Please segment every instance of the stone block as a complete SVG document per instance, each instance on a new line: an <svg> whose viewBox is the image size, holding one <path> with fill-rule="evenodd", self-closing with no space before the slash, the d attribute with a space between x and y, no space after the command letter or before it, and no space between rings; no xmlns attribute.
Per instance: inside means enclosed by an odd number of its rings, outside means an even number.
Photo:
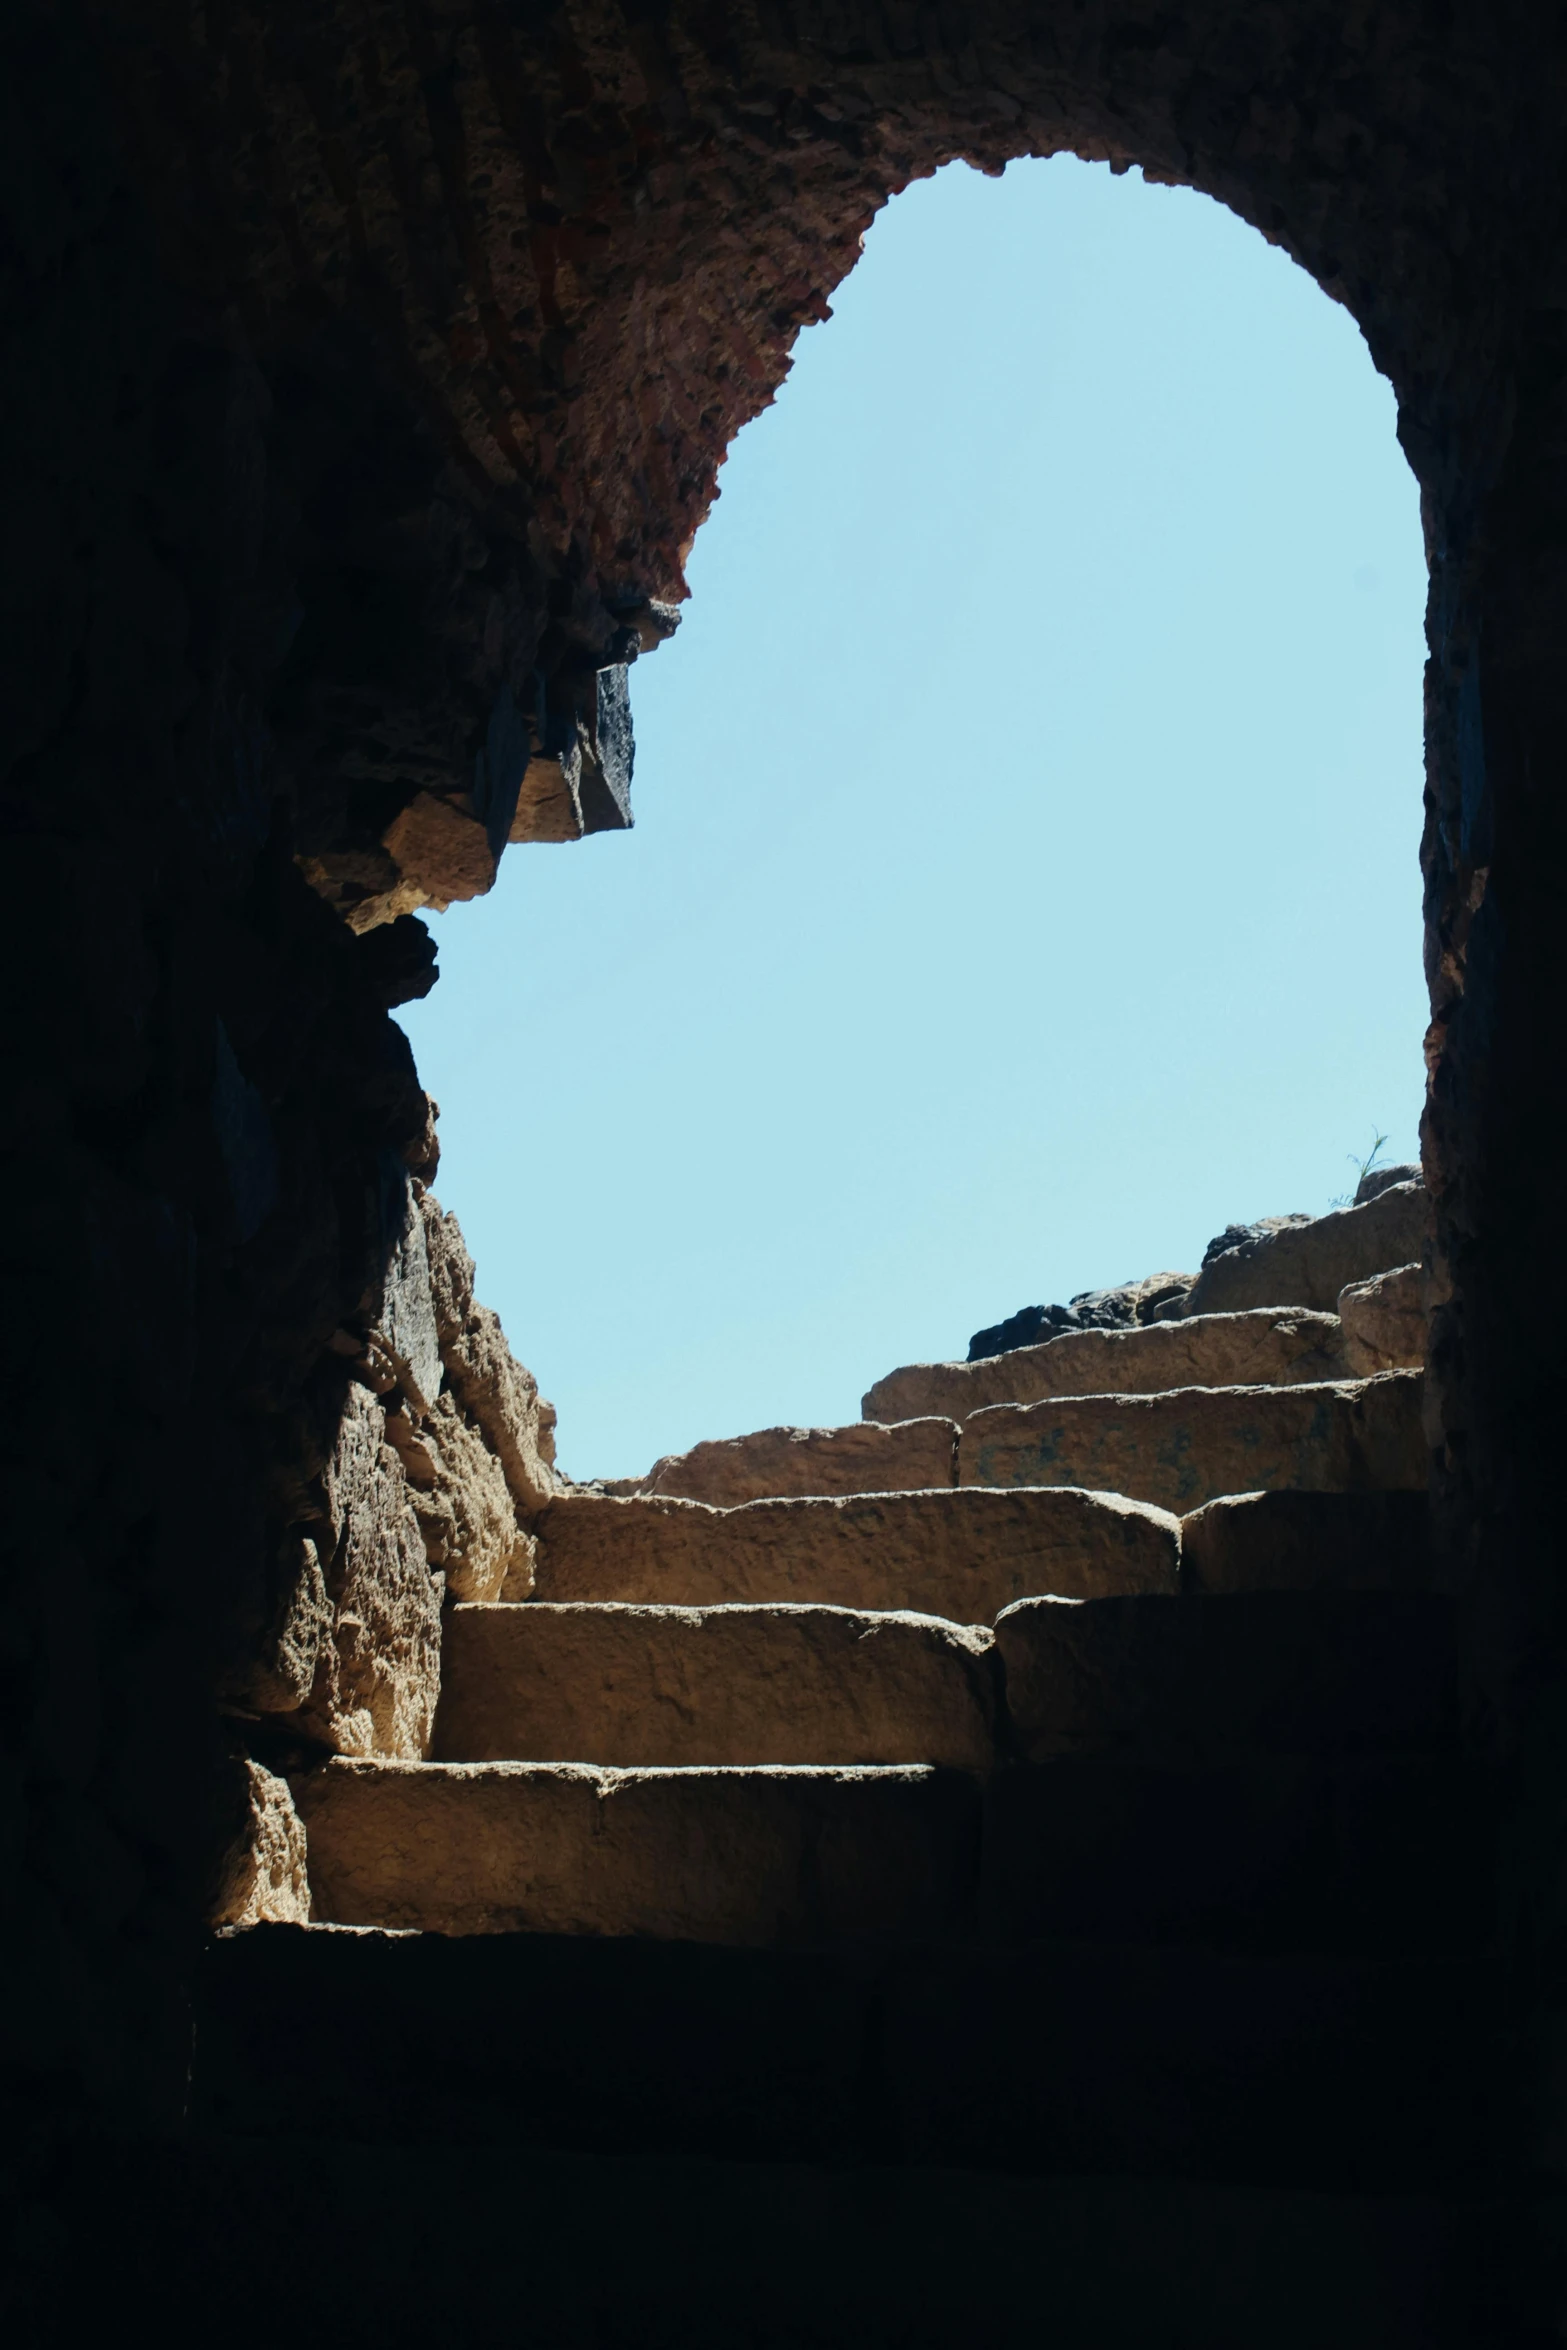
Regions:
<svg viewBox="0 0 1567 2350"><path fill-rule="evenodd" d="M761 1498L823 1496L949 1488L957 1482L952 1457L957 1430L949 1420L924 1418L889 1426L861 1423L835 1428L774 1427L727 1440L703 1442L685 1454L661 1458L641 1486L646 1493L689 1499L728 1509Z"/></svg>
<svg viewBox="0 0 1567 2350"><path fill-rule="evenodd" d="M565 1496L551 1503L538 1520L537 1592L547 1601L616 1601L693 1606L790 1601L871 1610L908 1608L962 1623L987 1623L1014 1598L1047 1591L1075 1597L1177 1589L1180 1532L1173 1516L1111 1495L1059 1489L1020 1491L971 1489L903 1494L761 1501L728 1512L681 1500Z"/></svg>
<svg viewBox="0 0 1567 2350"><path fill-rule="evenodd" d="M1420 1418L1422 1374L1403 1371L1372 1380L1276 1388L1181 1389L1167 1394L1050 1399L1034 1405L987 1407L965 1422L958 1453L961 1485L1068 1485L1124 1494L1184 1515L1221 1495L1287 1488L1326 1491L1425 1490L1430 1466Z"/></svg>
<svg viewBox="0 0 1567 2350"><path fill-rule="evenodd" d="M927 1768L607 1770L565 1763L405 1764L335 1760L295 1784L295 1800L309 1832L315 1912L331 1922L463 1933L502 1931L646 1936L748 1945L886 1934L941 1935L970 1917L978 1863L979 1783L962 1774Z"/></svg>
<svg viewBox="0 0 1567 2350"><path fill-rule="evenodd" d="M1424 1367L1428 1335L1423 1268L1416 1262L1344 1287L1339 1299L1346 1365L1354 1376L1371 1376L1391 1369Z"/></svg>
<svg viewBox="0 0 1567 2350"><path fill-rule="evenodd" d="M1055 1396L1163 1392L1182 1388L1319 1383L1344 1376L1339 1324L1333 1315L1267 1309L1258 1312L1208 1315L1119 1330L1088 1330L1064 1334L1041 1344L966 1363L915 1364L890 1373L865 1394L862 1408L867 1421L888 1421L935 1413L963 1422L975 1411L1000 1403L1028 1403Z"/></svg>
<svg viewBox="0 0 1567 2350"><path fill-rule="evenodd" d="M221 1867L218 1892L209 1917L214 1928L242 1931L264 1922L304 1924L312 1915L306 1835L286 1781L249 1759L239 1762L241 1823Z"/></svg>
<svg viewBox="0 0 1567 2350"><path fill-rule="evenodd" d="M1187 1315L1236 1312L1263 1307L1297 1306L1331 1314L1345 1285L1423 1258L1429 1202L1422 1182L1395 1183L1365 1202L1307 1220L1278 1219L1274 1227L1208 1258L1188 1297Z"/></svg>
<svg viewBox="0 0 1567 2350"><path fill-rule="evenodd" d="M1208 1504L1182 1521L1182 1583L1201 1593L1335 1589L1358 1591L1429 1589L1433 1571L1430 1508L1425 1492L1323 1493L1288 1491L1234 1495Z"/></svg>
<svg viewBox="0 0 1567 2350"><path fill-rule="evenodd" d="M993 1765L995 1696L991 1633L911 1613L859 1613L840 1608L789 1605L694 1608L537 1603L458 1607L447 1616L435 1753L441 1761L568 1760L613 1765L859 1764L933 1763L984 1773Z"/></svg>
<svg viewBox="0 0 1567 2350"><path fill-rule="evenodd" d="M1431 1594L1312 1591L1198 1597L1019 1602L997 1618L996 1644L1004 1668L1007 1718L1017 1753L1033 1760L1055 1755L1141 1756L1175 1762L1237 1755L1425 1754L1454 1745L1458 1731L1457 1669L1451 1605Z"/></svg>

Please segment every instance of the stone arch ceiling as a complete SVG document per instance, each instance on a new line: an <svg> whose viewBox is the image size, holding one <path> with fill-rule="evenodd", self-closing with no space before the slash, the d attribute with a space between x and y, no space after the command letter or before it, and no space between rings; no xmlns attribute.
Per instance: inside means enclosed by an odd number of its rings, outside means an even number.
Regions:
<svg viewBox="0 0 1567 2350"><path fill-rule="evenodd" d="M1519 188L1524 163L1542 178L1551 149L1516 136L1539 93L1512 67L1507 7L1186 0L1184 5L819 6L406 0L155 12L120 0L116 75L142 177L183 280L255 358L269 398L270 527L300 602L257 617L258 685L300 775L301 845L330 896L373 886L334 883L333 850L384 836L405 800L462 791L506 681L524 704L533 675L576 676L663 633L645 606L683 595L682 566L733 433L774 395L801 324L821 317L879 205L910 180L959 155L983 168L1066 149L1204 188L1284 246L1353 311L1399 393L1412 461L1452 517L1455 478L1502 422L1500 310L1550 246L1556 187ZM1531 251L1498 229L1524 199L1540 232Z"/></svg>

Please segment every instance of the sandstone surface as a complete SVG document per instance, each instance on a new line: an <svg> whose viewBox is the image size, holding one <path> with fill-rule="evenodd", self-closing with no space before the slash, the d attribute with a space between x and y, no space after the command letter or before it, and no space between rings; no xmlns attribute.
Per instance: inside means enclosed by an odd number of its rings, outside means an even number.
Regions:
<svg viewBox="0 0 1567 2350"><path fill-rule="evenodd" d="M439 1691L442 1582L430 1569L396 1452L385 1441L385 1413L379 1401L358 1382L347 1385L334 1447L323 1477L331 1550L324 1574L332 1618L320 1633L313 1687L297 1718L301 1728L340 1754L416 1757L426 1754Z"/></svg>
<svg viewBox="0 0 1567 2350"><path fill-rule="evenodd" d="M1117 1330L1084 1330L976 1361L910 1365L889 1374L867 1392L861 1405L866 1421L888 1421L936 1413L961 1422L974 1412L997 1403L1028 1403L1051 1396L1157 1392L1186 1387L1310 1383L1344 1376L1339 1324L1334 1315L1264 1308L1250 1313L1216 1314Z"/></svg>
<svg viewBox="0 0 1567 2350"><path fill-rule="evenodd" d="M966 1916L977 1862L979 1783L962 1774L929 1768L609 1770L570 1764L384 1764L337 1760L296 1784L296 1802L308 1828L316 1915L333 1922L459 1933L510 1931L647 1936L740 1944L893 1933L941 1934Z"/></svg>
<svg viewBox="0 0 1567 2350"><path fill-rule="evenodd" d="M216 1927L238 1931L263 1923L308 1923L311 1914L306 1835L287 1782L250 1759L239 1765L243 1778L243 1822L224 1863L210 1922Z"/></svg>
<svg viewBox="0 0 1567 2350"><path fill-rule="evenodd" d="M537 1603L456 1608L447 1617L435 1754L445 1761L562 1759L621 1766L652 1765L937 1763L983 1773L995 1761L992 1634L909 1612L869 1614L832 1607L789 1605L695 1608Z"/></svg>
<svg viewBox="0 0 1567 2350"><path fill-rule="evenodd" d="M1000 1323L972 1334L967 1358L971 1363L1048 1341L1056 1335L1088 1329L1118 1329L1142 1326L1181 1312L1193 1277L1184 1273L1161 1272L1137 1281L1077 1294L1068 1303L1024 1308Z"/></svg>
<svg viewBox="0 0 1567 2350"><path fill-rule="evenodd" d="M554 1493L554 1409L540 1399L534 1378L513 1356L496 1315L477 1301L474 1291L475 1269L456 1220L427 1192L422 1200L436 1329L446 1378L502 1465L512 1496L525 1516L544 1506Z"/></svg>
<svg viewBox="0 0 1567 2350"><path fill-rule="evenodd" d="M1050 1399L1034 1405L987 1407L965 1423L958 1457L963 1487L1068 1485L1121 1494L1184 1514L1222 1495L1283 1488L1338 1491L1424 1490L1429 1461L1420 1421L1422 1374L1399 1371L1374 1380L1276 1388L1183 1389L1167 1394Z"/></svg>
<svg viewBox="0 0 1567 2350"><path fill-rule="evenodd" d="M516 1505L499 1460L450 1395L443 1395L421 1424L402 1411L388 1413L387 1432L401 1462L430 1565L445 1575L448 1591L458 1600L479 1602L497 1599L509 1582L514 1597L525 1597L532 1580L533 1539L519 1524Z"/></svg>
<svg viewBox="0 0 1567 2350"><path fill-rule="evenodd" d="M1413 1263L1347 1286L1340 1294L1339 1311L1343 1328L1345 1361L1354 1376L1367 1376L1397 1368L1424 1366L1428 1334L1425 1304L1425 1278L1421 1264Z"/></svg>
<svg viewBox="0 0 1567 2350"><path fill-rule="evenodd" d="M763 1497L798 1497L949 1488L957 1482L952 1457L957 1430L947 1419L922 1418L886 1427L863 1422L836 1428L775 1427L730 1439L704 1442L683 1455L667 1456L656 1464L641 1488L645 1493L690 1499L729 1509Z"/></svg>
<svg viewBox="0 0 1567 2350"><path fill-rule="evenodd" d="M1008 1715L1019 1749L1025 1756L1147 1754L1168 1762L1238 1753L1426 1753L1454 1744L1458 1727L1456 1666L1451 1608L1431 1594L1319 1590L1169 1599L1020 1602L997 1618L996 1643L1005 1668Z"/></svg>
<svg viewBox="0 0 1567 2350"><path fill-rule="evenodd" d="M766 1500L726 1511L677 1499L567 1496L552 1502L538 1520L537 1593L546 1601L596 1600L692 1606L793 1601L863 1610L912 1609L960 1623L988 1623L1000 1608L1029 1593L1050 1592L1076 1596L1177 1588L1180 1532L1175 1518L1112 1494L1056 1489L1025 1491L966 1489L907 1494Z"/></svg>
<svg viewBox="0 0 1567 2350"><path fill-rule="evenodd" d="M1226 1247L1212 1246L1185 1305L1187 1315L1237 1312L1264 1307L1297 1306L1332 1314L1344 1286L1423 1257L1429 1205L1423 1182L1396 1183L1364 1202L1311 1219L1277 1219L1272 1230L1252 1228L1256 1235Z"/></svg>
<svg viewBox="0 0 1567 2350"><path fill-rule="evenodd" d="M1339 1493L1284 1490L1235 1495L1206 1505L1182 1521L1182 1580L1189 1588L1205 1593L1334 1588L1348 1590L1421 1590L1432 1581L1430 1504L1424 1491Z"/></svg>

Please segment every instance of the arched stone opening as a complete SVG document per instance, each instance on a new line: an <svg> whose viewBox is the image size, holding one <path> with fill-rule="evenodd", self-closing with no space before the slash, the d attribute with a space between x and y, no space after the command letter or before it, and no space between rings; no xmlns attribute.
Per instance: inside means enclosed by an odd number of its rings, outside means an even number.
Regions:
<svg viewBox="0 0 1567 2350"><path fill-rule="evenodd" d="M425 1103L383 1012L421 984L423 952L402 911L483 885L503 836L564 837L625 818L617 670L663 633L723 446L775 386L799 321L818 313L878 203L920 171L1070 149L1199 187L1235 208L1349 304L1400 397L1405 444L1423 487L1432 575L1426 859L1433 1018L1426 1158L1434 1205L1433 1469L1456 1578L1473 1594L1476 1716L1528 1765L1517 1848L1527 1993L1549 2025L1560 1615L1554 1557L1555 1255L1540 1079L1556 1029L1560 572L1558 33L1528 10L1177 9L609 8L165 14L114 0L95 10L20 9L11 23L11 359L24 396L13 442L9 824L29 892L18 918L33 1004L18 1025L17 1302L29 1342L15 1387L29 1933L22 2009L38 2023L20 2064L36 2200L61 2191L60 2147L81 2115L145 2132L178 2117L214 1771L213 1678L269 1612L274 1542L319 1466L311 1385L392 1252L384 1170L429 1166Z"/></svg>

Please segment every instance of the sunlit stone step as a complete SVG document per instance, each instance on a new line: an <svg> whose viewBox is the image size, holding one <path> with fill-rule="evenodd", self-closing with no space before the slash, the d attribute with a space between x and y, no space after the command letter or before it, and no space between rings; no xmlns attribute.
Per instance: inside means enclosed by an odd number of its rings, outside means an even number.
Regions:
<svg viewBox="0 0 1567 2350"><path fill-rule="evenodd" d="M1270 1309L1256 1312L1211 1315L1122 1330L1085 1329L977 1361L914 1364L889 1373L866 1393L862 1407L866 1421L881 1422L937 1413L960 1422L976 1411L998 1403L1030 1403L1050 1397L1160 1392L1197 1386L1277 1385L1321 1382L1346 1376L1337 1315Z"/></svg>
<svg viewBox="0 0 1567 2350"><path fill-rule="evenodd" d="M295 1784L296 1801L307 1828L314 1915L329 1922L468 1934L502 1931L691 1939L740 1945L893 1933L943 1934L968 1917L977 1870L980 1785L964 1774L925 1767L608 1770L585 1765L380 1763L336 1759Z"/></svg>
<svg viewBox="0 0 1567 2350"><path fill-rule="evenodd" d="M1052 1488L1037 1491L963 1490L756 1502L727 1512L680 1500L572 1495L557 1499L539 1515L535 1587L539 1600L588 1600L705 1607L729 1603L798 1602L866 1610L910 1609L961 1623L986 1623L1015 1599L1040 1592L1082 1597L1177 1589L1180 1527L1170 1514L1106 1494Z"/></svg>
<svg viewBox="0 0 1567 2350"><path fill-rule="evenodd" d="M1050 1399L1033 1405L988 1407L965 1423L958 1454L962 1486L1074 1486L1116 1492L1184 1514L1222 1495L1288 1488L1321 1491L1424 1491L1430 1466L1421 1423L1422 1372L1404 1370L1366 1381L1288 1387L1194 1388L1163 1394Z"/></svg>
<svg viewBox="0 0 1567 2350"><path fill-rule="evenodd" d="M1001 1614L996 1627L1011 1733L1018 1752L1032 1758L1069 1754L1196 1760L1235 1755L1425 1754L1452 1748L1458 1733L1457 1665L1451 1606L1431 1593L1323 1591L1080 1602L1023 1601Z"/></svg>
<svg viewBox="0 0 1567 2350"><path fill-rule="evenodd" d="M832 1428L773 1427L728 1439L703 1442L684 1454L663 1457L637 1488L642 1493L691 1499L726 1508L773 1496L811 1496L949 1488L957 1483L953 1454L957 1432L950 1420L925 1416L886 1426L863 1421Z"/></svg>
<svg viewBox="0 0 1567 2350"><path fill-rule="evenodd" d="M436 1752L441 1761L566 1760L612 1765L863 1764L938 1763L983 1773L995 1762L996 1681L990 1632L911 1613L860 1613L834 1607L788 1605L693 1607L532 1603L458 1606L446 1616Z"/></svg>

